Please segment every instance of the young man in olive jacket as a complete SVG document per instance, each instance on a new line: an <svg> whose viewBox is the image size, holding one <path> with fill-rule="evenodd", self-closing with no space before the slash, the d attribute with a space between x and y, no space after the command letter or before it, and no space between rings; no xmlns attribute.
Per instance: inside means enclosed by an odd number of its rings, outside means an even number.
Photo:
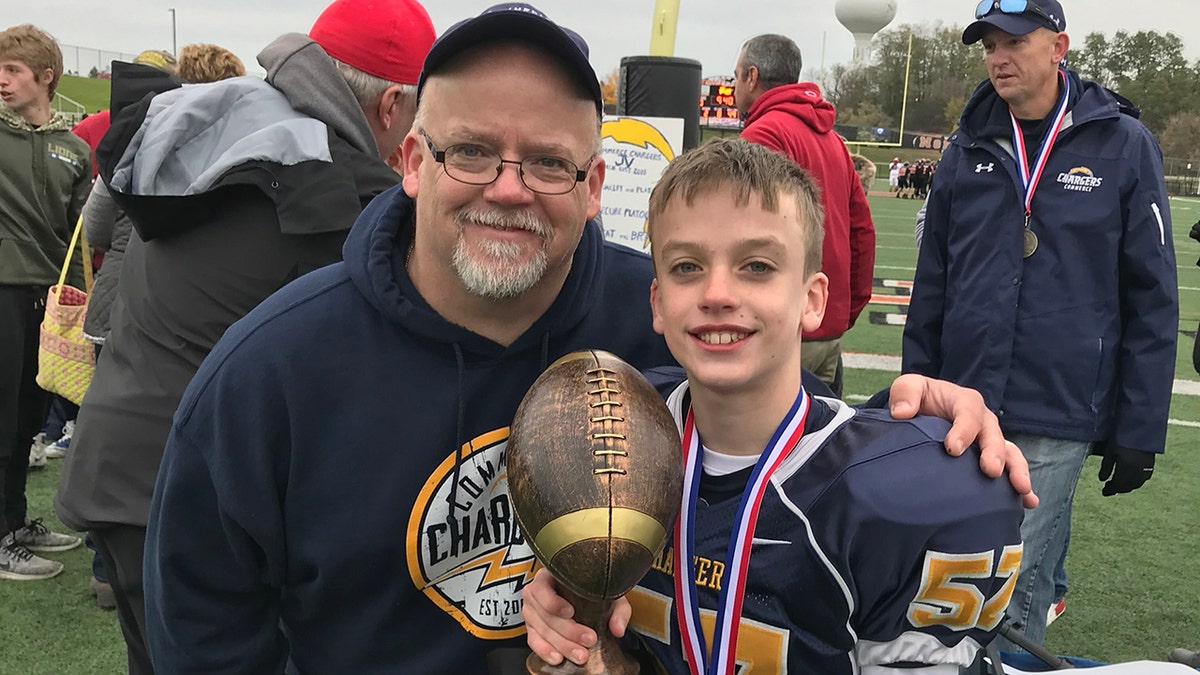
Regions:
<svg viewBox="0 0 1200 675"><path fill-rule="evenodd" d="M39 334L48 288L57 282L71 236L91 184L90 153L86 144L71 133L69 122L49 106L63 69L61 49L50 35L31 25L19 25L0 32L0 257L0 501L4 511L0 521L0 579L33 580L54 577L62 571L62 563L37 556L33 552L70 550L81 542L78 538L50 532L36 520L28 520L25 492L31 440L42 423L46 408L46 393L36 383ZM71 279L78 285L82 277L82 257L73 262Z"/></svg>

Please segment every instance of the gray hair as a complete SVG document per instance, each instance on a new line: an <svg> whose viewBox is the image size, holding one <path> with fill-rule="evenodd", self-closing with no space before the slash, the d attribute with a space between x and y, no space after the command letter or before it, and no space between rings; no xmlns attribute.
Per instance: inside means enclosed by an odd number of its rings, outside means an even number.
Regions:
<svg viewBox="0 0 1200 675"><path fill-rule="evenodd" d="M743 44L742 64L743 72L753 66L758 70L761 86L764 90L799 82L801 71L801 52L795 42L785 36L776 34L764 34L752 38Z"/></svg>
<svg viewBox="0 0 1200 675"><path fill-rule="evenodd" d="M401 87L401 95L410 99L415 100L417 89L416 85L393 82L367 73L337 59L332 59L339 73L350 88L361 108L365 109L379 101L384 91L390 87L397 86Z"/></svg>

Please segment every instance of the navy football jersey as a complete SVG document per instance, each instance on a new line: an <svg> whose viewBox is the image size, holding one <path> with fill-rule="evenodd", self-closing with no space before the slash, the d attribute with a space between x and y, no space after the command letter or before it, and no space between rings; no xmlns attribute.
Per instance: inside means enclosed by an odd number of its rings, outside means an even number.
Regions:
<svg viewBox="0 0 1200 675"><path fill-rule="evenodd" d="M813 398L802 439L774 474L763 501L755 529L736 653L739 675L774 675L784 673L854 674L889 665L936 665L934 672L958 673L994 635L1010 599L1021 560L1021 503L1006 479L987 479L971 459L949 457L942 443L949 424L927 416L898 422L885 410L856 410L837 400ZM709 647L723 578L731 528L750 469L732 475L702 479L695 518L695 574L704 632ZM634 610L631 626L665 673L687 675L674 600L673 542L669 543L648 574L628 596ZM666 401L681 429L687 410L686 382L669 394Z"/></svg>

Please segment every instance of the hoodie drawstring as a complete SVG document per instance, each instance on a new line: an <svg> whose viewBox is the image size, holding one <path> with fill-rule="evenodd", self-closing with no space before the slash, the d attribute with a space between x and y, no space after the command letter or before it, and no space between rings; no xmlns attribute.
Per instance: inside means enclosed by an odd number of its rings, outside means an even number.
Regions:
<svg viewBox="0 0 1200 675"><path fill-rule="evenodd" d="M457 342L453 345L456 359L457 371L457 411L455 443L456 450L447 523L452 526L456 523L455 512L457 500L457 490L460 479L460 471L463 454L465 419L465 362L461 346Z"/></svg>
<svg viewBox="0 0 1200 675"><path fill-rule="evenodd" d="M545 371L549 364L549 348L550 332L548 331L543 334L541 346L541 358L539 370L539 374Z"/></svg>
<svg viewBox="0 0 1200 675"><path fill-rule="evenodd" d="M457 501L457 491L460 479L460 471L463 458L463 447L465 443L465 387L464 383L465 373L465 361L461 346L457 343L453 343L457 369L457 407L455 457L447 523L453 526L455 522L455 513ZM542 335L539 373L544 372L549 364L550 351L549 350L550 332L548 331Z"/></svg>

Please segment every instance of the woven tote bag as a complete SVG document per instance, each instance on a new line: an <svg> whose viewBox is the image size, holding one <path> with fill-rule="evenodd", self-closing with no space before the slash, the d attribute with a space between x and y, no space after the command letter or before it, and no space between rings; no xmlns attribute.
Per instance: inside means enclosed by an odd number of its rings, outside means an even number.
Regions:
<svg viewBox="0 0 1200 675"><path fill-rule="evenodd" d="M47 295L45 314L40 330L37 384L47 391L57 394L77 404L81 402L93 376L95 365L95 346L84 338L83 327L88 297L92 291L93 279L88 246L82 228L82 216L78 222L69 246L57 284L50 288ZM85 290L64 284L77 241L80 245L85 279Z"/></svg>

